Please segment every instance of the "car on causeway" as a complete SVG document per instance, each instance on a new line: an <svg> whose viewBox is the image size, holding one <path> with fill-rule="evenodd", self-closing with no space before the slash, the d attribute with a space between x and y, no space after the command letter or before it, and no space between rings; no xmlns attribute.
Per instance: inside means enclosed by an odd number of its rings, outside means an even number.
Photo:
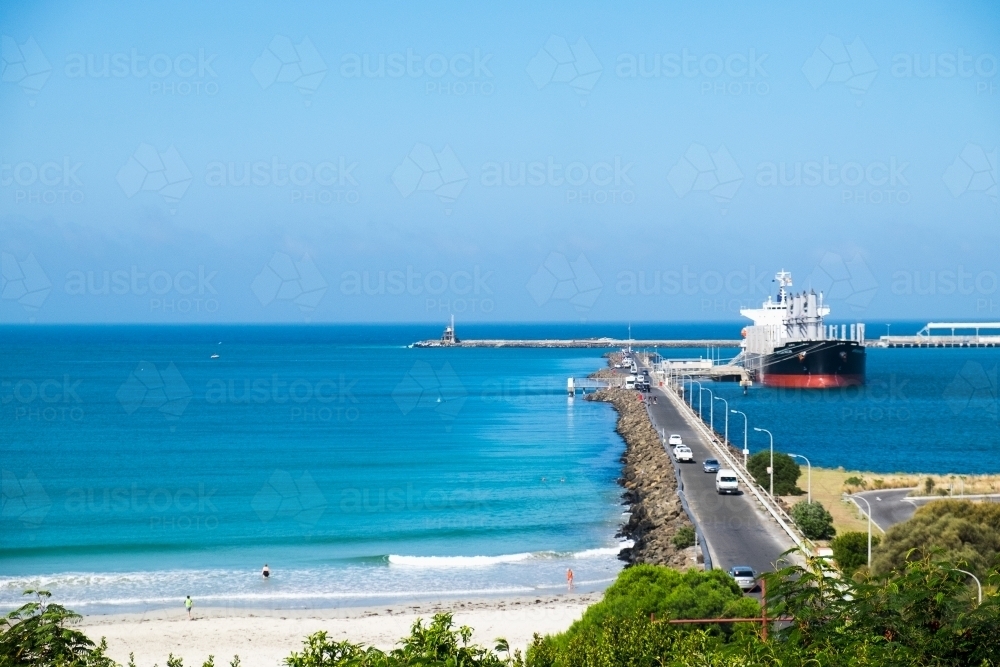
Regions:
<svg viewBox="0 0 1000 667"><path fill-rule="evenodd" d="M719 461L716 459L706 459L703 463L703 471L706 473L717 473L721 467Z"/></svg>
<svg viewBox="0 0 1000 667"><path fill-rule="evenodd" d="M678 462L693 462L693 451L688 447L683 445L674 446L674 456Z"/></svg>
<svg viewBox="0 0 1000 667"><path fill-rule="evenodd" d="M734 566L728 571L729 575L733 578L742 590L747 591L751 591L757 587L757 576L754 570L748 566Z"/></svg>
<svg viewBox="0 0 1000 667"><path fill-rule="evenodd" d="M720 468L716 474L715 486L718 494L735 494L739 493L739 484L737 475L732 469Z"/></svg>
<svg viewBox="0 0 1000 667"><path fill-rule="evenodd" d="M675 446L683 444L681 436L678 434L673 434L669 436L668 443L671 446Z"/></svg>

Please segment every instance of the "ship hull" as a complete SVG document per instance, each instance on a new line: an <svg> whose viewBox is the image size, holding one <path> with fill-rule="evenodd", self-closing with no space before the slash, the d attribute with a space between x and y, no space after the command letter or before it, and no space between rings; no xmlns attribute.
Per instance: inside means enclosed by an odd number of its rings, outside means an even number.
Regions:
<svg viewBox="0 0 1000 667"><path fill-rule="evenodd" d="M776 387L821 389L863 385L865 381L866 363L866 352L864 347L855 341L835 340L818 341L798 341L785 344L760 359L758 378L764 386Z"/></svg>

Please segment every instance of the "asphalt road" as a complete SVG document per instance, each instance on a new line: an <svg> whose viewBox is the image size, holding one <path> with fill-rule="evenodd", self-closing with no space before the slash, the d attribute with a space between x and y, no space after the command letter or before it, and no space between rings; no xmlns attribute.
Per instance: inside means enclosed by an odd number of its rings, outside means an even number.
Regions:
<svg viewBox="0 0 1000 667"><path fill-rule="evenodd" d="M852 494L867 500L871 507L871 514L872 522L883 532L893 525L907 520L912 517L917 507L916 502L906 500L906 496L913 490L907 487L906 489L887 489L863 492ZM864 502L855 502L866 517L868 513L868 508Z"/></svg>
<svg viewBox="0 0 1000 667"><path fill-rule="evenodd" d="M661 389L655 388L650 396L657 396L657 404L648 406L654 426L664 431L666 435L680 434L685 445L691 448L695 459L693 463L674 463L679 467L687 499L708 544L714 568L727 570L734 565L748 565L758 572L773 571L780 554L793 546L792 542L772 518L761 510L751 493L745 492L740 495L718 495L715 490L715 475L703 472L702 463L706 458L717 458L707 442L688 423Z"/></svg>
<svg viewBox="0 0 1000 667"><path fill-rule="evenodd" d="M883 532L896 524L911 519L917 508L931 501L945 498L906 498L913 488L904 489L889 489L860 492L852 495L863 497L871 506L872 521ZM990 502L1000 502L1000 497L994 496L984 498L980 496L975 499ZM856 504L867 517L867 507L863 501ZM954 496L950 499L961 500L963 496Z"/></svg>

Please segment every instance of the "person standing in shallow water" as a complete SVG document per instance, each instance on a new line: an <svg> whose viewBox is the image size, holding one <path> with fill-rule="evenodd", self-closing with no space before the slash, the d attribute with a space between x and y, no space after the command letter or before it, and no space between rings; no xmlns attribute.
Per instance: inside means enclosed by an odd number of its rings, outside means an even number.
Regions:
<svg viewBox="0 0 1000 667"><path fill-rule="evenodd" d="M189 621L192 617L192 610L193 602L189 594L185 601L185 605Z"/></svg>
<svg viewBox="0 0 1000 667"><path fill-rule="evenodd" d="M572 590L573 586L574 574L571 568L567 570L566 578L567 582L567 586L569 590Z"/></svg>
<svg viewBox="0 0 1000 667"><path fill-rule="evenodd" d="M264 579L268 579L270 575L270 571L268 565L265 563L262 570L261 574Z"/></svg>

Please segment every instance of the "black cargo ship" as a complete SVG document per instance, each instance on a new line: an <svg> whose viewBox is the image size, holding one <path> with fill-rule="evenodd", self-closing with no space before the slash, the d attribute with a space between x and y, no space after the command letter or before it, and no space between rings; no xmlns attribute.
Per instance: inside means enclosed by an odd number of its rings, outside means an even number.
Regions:
<svg viewBox="0 0 1000 667"><path fill-rule="evenodd" d="M792 285L790 273L781 270L776 276L780 291L776 302L770 298L758 309L742 309L741 314L753 320L755 325L743 329L742 363L764 386L803 388L828 388L865 384L866 352L864 344L864 324L839 325L825 325L823 319L830 311L824 304L822 293L808 292L790 295L786 289Z"/></svg>

